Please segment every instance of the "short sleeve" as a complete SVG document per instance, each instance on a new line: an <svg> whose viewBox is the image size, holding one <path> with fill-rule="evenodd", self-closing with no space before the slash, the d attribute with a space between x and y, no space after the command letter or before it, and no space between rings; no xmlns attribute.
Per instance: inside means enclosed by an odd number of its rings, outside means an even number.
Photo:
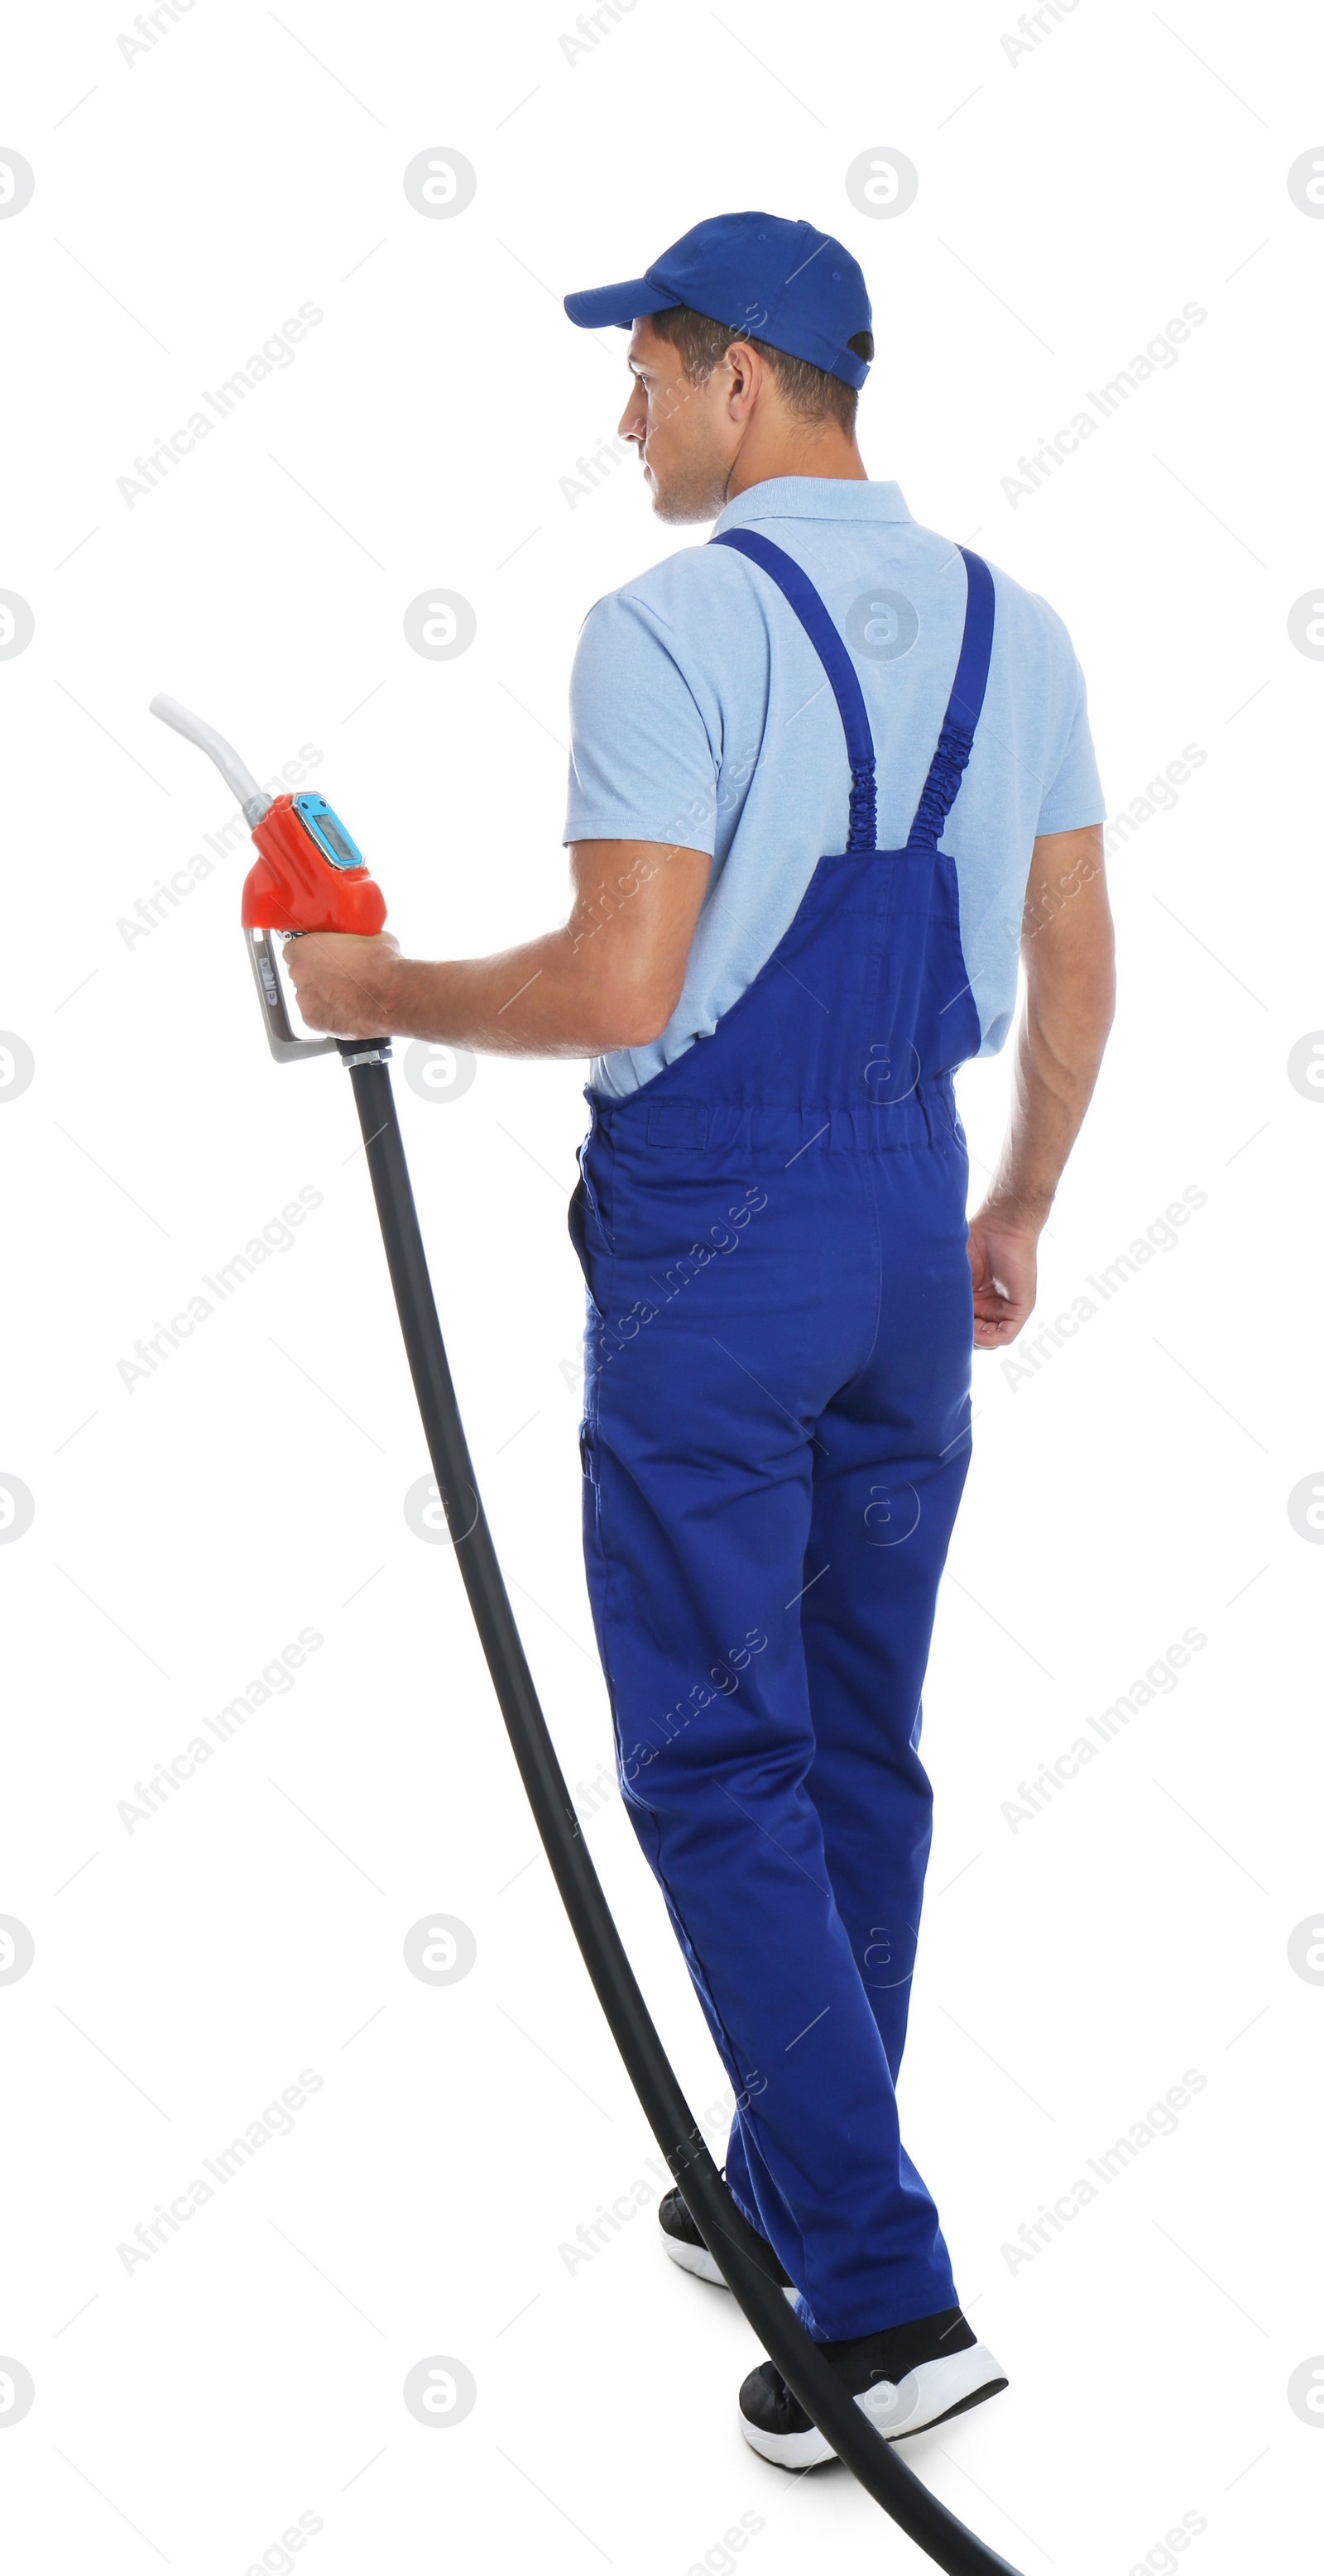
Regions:
<svg viewBox="0 0 1324 2576"><path fill-rule="evenodd" d="M1039 835L1082 828L1105 820L1107 811L1098 772L1088 719L1086 685L1080 666L1073 661L1075 683L1074 700L1059 764L1051 780L1046 781L1036 829Z"/></svg>
<svg viewBox="0 0 1324 2576"><path fill-rule="evenodd" d="M599 838L640 840L714 854L717 766L707 726L661 620L638 600L618 592L598 602L585 620L576 650L570 685L571 750L565 843Z"/></svg>

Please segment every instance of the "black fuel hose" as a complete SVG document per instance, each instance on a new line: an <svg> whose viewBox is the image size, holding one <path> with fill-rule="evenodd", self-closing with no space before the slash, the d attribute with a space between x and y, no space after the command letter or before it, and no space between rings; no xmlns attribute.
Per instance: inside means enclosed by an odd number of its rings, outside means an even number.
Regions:
<svg viewBox="0 0 1324 2576"><path fill-rule="evenodd" d="M1007 2561L976 2537L922 2484L841 2385L767 2269L766 2247L746 2222L721 2178L654 2028L584 1841L527 1664L479 1494L445 1353L387 1066L381 1058L365 1061L366 1043L344 1041L340 1051L348 1061L390 1276L428 1448L457 1559L512 1748L554 1878L604 2014L659 2148L742 2311L802 2406L869 2494L948 2576L1017 2576Z"/></svg>

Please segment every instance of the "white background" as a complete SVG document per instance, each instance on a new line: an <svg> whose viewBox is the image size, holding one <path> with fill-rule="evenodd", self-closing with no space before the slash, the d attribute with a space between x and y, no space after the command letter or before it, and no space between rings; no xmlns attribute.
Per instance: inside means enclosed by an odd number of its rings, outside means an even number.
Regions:
<svg viewBox="0 0 1324 2576"><path fill-rule="evenodd" d="M841 2470L793 2482L744 2447L734 2401L757 2348L732 2303L665 2264L647 2211L572 2271L560 2251L652 2154L536 1847L450 1555L406 1527L403 1493L426 1470L346 1083L335 1061L277 1071L264 1048L236 924L241 851L132 947L116 926L233 811L215 773L145 712L159 688L202 710L265 776L307 742L415 952L473 954L562 917L565 681L587 605L672 544L625 463L572 505L561 484L616 425L625 343L568 327L563 292L637 271L706 212L761 205L838 231L869 275L880 354L860 409L865 460L914 510L1052 598L1084 663L1111 814L1194 742L1205 765L1116 852L1121 1008L1097 1098L1043 1243L1044 1321L1190 1187L1208 1204L1028 1383L976 1362L976 1458L940 1607L924 1732L939 1814L902 2097L911 2148L939 2198L966 2307L1011 2374L1008 2395L907 2450L912 2466L1029 2576L1299 2564L1324 2444L1287 2402L1289 2374L1324 2347L1317 2231L1321 1989L1288 1965L1288 1937L1320 1902L1315 1551L1288 1522L1287 1495L1324 1463L1318 1379L1317 1103L1288 1082L1288 1049L1322 1022L1314 774L1323 668L1288 639L1288 611L1320 578L1315 331L1324 230L1289 198L1287 169L1321 138L1305 13L1087 0L1012 60L999 9L639 5L570 60L556 12L203 1L127 62L113 8L76 4L11 24L3 142L35 168L33 202L0 227L8 391L3 585L32 605L34 640L1 666L7 954L0 1022L33 1050L35 1079L0 1099L7 1237L3 1469L36 1497L32 1528L0 1551L9 1650L0 1907L33 1932L35 1964L0 1993L6 2072L1 2349L32 2374L36 2403L0 2440L12 2563L47 2571L613 2567L647 2576L921 2564ZM576 1367L583 1289L564 1225L585 1069L488 1061L455 1103L398 1089L453 1367L514 1600L570 1783L592 1783L610 1748L580 1564ZM696 2110L724 2083L615 1792L585 1805L590 1846ZM132 1834L116 1807L306 1625L325 1639L295 1682ZM305 1185L324 1197L297 1237L130 1393L116 1364ZM1014 509L1001 481L1192 299L1209 319L1094 438ZM1089 1769L1014 1833L1003 1804L1190 1626L1208 1645ZM294 357L130 509L116 483L307 300L324 313ZM115 2250L307 2068L324 2079L293 2125L131 2275ZM1191 2068L1207 2080L1178 2123L1029 2262L1000 2250ZM463 2360L479 2394L465 2422L428 2430L403 2405L405 2371L436 2353ZM462 151L479 175L467 212L427 221L405 200L404 166L431 145ZM477 641L445 664L410 651L403 611L436 584L473 602ZM444 1989L409 1975L402 1942L431 1908L473 1928L477 1965ZM844 192L850 162L891 145L921 174L907 214L873 221ZM992 1164L1007 1098L1007 1056L960 1078L973 1153ZM322 2522L301 2558L274 2544L302 2512ZM1162 2536L1188 2513L1206 2526L1171 2563Z"/></svg>

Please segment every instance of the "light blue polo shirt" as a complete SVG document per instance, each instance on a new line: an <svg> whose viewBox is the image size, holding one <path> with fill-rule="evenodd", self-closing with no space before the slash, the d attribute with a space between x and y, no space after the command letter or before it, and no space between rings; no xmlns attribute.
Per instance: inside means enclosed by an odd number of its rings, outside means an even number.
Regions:
<svg viewBox="0 0 1324 2576"><path fill-rule="evenodd" d="M752 981L791 923L819 857L846 848L849 771L840 718L818 656L776 584L735 550L703 543L676 553L593 606L582 627L571 678L571 759L565 841L635 839L707 852L714 859L678 1006L656 1042L593 1059L592 1089L625 1096L708 1034ZM756 528L802 565L850 647L863 690L877 754L879 848L904 846L935 746L959 650L966 600L965 568L953 542L914 523L896 483L785 477L757 484L726 507L715 526ZM1014 1014L1023 895L1035 836L1101 822L1106 813L1088 726L1085 684L1065 627L1046 602L994 568L995 624L987 692L970 762L941 841L957 866L962 944L986 1055L1003 1046Z"/></svg>

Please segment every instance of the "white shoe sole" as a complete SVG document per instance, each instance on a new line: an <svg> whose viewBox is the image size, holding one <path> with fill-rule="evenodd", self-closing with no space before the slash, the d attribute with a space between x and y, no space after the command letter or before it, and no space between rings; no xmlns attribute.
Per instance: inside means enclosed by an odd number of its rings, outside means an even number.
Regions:
<svg viewBox="0 0 1324 2576"><path fill-rule="evenodd" d="M678 2266L694 2276L720 2287L727 2286L717 2264L705 2245L693 2246L681 2239L674 2238L664 2231L660 2231L666 2253Z"/></svg>
<svg viewBox="0 0 1324 2576"><path fill-rule="evenodd" d="M730 2288L713 2257L705 2246L691 2246L683 2240L673 2238L664 2231L660 2231L666 2252L677 2265L692 2275L722 2289ZM797 2295L794 2285L786 2285L783 2293L793 2305Z"/></svg>
<svg viewBox="0 0 1324 2576"><path fill-rule="evenodd" d="M987 2347L979 2343L954 2354L919 2366L896 2383L882 2382L857 2396L855 2401L886 2439L904 2438L943 2421L1007 2385L1006 2375ZM746 2441L766 2460L797 2471L836 2458L836 2453L816 2426L796 2435L774 2436L749 2423L742 2414L741 2423Z"/></svg>

